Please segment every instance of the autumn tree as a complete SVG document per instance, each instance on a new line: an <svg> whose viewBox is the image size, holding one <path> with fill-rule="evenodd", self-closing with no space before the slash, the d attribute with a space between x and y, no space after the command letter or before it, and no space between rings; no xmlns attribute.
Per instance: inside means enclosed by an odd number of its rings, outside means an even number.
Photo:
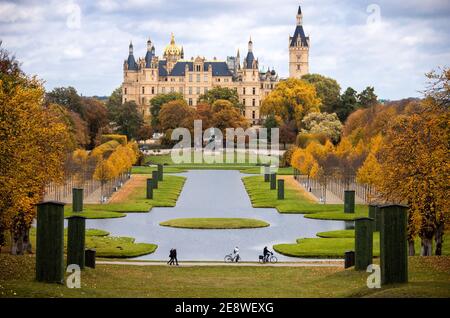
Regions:
<svg viewBox="0 0 450 318"><path fill-rule="evenodd" d="M325 113L312 112L305 116L302 121L302 133L320 134L324 134L331 140L335 143L339 141L341 133L343 126L335 113L331 114Z"/></svg>
<svg viewBox="0 0 450 318"><path fill-rule="evenodd" d="M299 130L301 126L301 121L309 112L319 112L321 103L320 98L317 97L316 90L314 86L306 81L292 78L286 80L279 83L276 87L263 101L260 111L262 116L275 115L280 116L284 122L289 122L294 119Z"/></svg>
<svg viewBox="0 0 450 318"><path fill-rule="evenodd" d="M70 141L69 131L58 112L52 107L43 107L44 89L41 82L36 79L25 76L14 59L9 57L8 52L0 47L0 141L0 247L5 245L5 231L11 231L11 253L16 254L21 254L32 249L29 237L29 231L36 214L35 204L42 200L45 186L49 182L61 180L62 176L62 165L67 154L73 145Z"/></svg>
<svg viewBox="0 0 450 318"><path fill-rule="evenodd" d="M193 127L193 120L195 111L187 105L186 101L184 100L174 100L167 103L162 106L159 115L160 125L163 130L173 129L177 128L182 127L190 129Z"/></svg>
<svg viewBox="0 0 450 318"><path fill-rule="evenodd" d="M242 128L246 129L248 127L248 123L246 119L242 116L239 110L230 102L226 100L216 100L212 106L213 114L212 119L212 123L213 127L220 129L225 137L225 132L226 128Z"/></svg>
<svg viewBox="0 0 450 318"><path fill-rule="evenodd" d="M151 124L152 127L157 131L162 128L160 126L160 121L159 114L161 109L164 104L166 104L171 101L180 100L184 100L183 95L179 93L173 92L169 92L171 93L162 94L158 94L151 99L150 102Z"/></svg>

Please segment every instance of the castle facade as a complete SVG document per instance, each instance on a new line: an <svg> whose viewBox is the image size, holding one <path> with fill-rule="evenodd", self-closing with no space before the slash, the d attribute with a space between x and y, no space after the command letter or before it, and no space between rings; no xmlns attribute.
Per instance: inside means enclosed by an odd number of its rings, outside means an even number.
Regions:
<svg viewBox="0 0 450 318"><path fill-rule="evenodd" d="M279 76L274 69L263 71L259 69L259 62L253 52L253 41L249 40L247 53L241 62L239 49L236 56L228 56L226 60L222 61L215 58L208 60L203 57L185 59L183 47L177 46L173 33L170 42L164 49L162 58L156 56L154 46L150 39L147 42L147 51L145 57L135 59L133 44L129 44L129 54L123 65L124 76L122 86L123 102L135 101L144 116L150 115L150 101L155 95L173 92L178 92L183 95L188 105L195 107L198 103L199 97L215 86L219 86L237 90L239 99L244 106L243 114L252 125L259 125L261 120L259 110L262 101L275 87L280 80ZM297 23L294 35L289 37L289 76L298 78L309 72L309 50L310 42L303 29L301 8L299 7L297 14Z"/></svg>

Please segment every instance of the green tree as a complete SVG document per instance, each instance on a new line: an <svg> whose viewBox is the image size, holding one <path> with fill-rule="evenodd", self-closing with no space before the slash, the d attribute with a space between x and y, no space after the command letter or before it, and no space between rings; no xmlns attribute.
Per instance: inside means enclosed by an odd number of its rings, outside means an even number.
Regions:
<svg viewBox="0 0 450 318"><path fill-rule="evenodd" d="M335 112L339 104L340 98L340 92L341 88L337 81L331 78L318 74L307 74L302 76L302 79L314 85L316 89L317 95L321 100L322 104L321 111L331 113Z"/></svg>
<svg viewBox="0 0 450 318"><path fill-rule="evenodd" d="M358 98L359 106L364 108L368 108L373 106L377 104L378 102L377 96L374 91L374 87L366 87L362 92L358 94Z"/></svg>
<svg viewBox="0 0 450 318"><path fill-rule="evenodd" d="M205 102L209 104L209 105L213 105L215 101L220 100L226 100L232 103L233 106L241 110L242 110L243 106L239 101L238 92L237 94L237 89L232 89L224 87L217 86L209 90L204 94L200 95L199 100L199 102Z"/></svg>
<svg viewBox="0 0 450 318"><path fill-rule="evenodd" d="M138 130L140 129L144 122L142 116L142 114L138 111L136 103L133 101L128 101L121 105L114 114L113 120L117 127L116 128L117 132L121 134L126 135L129 140L136 138Z"/></svg>
<svg viewBox="0 0 450 318"><path fill-rule="evenodd" d="M82 99L79 95L74 87L68 86L70 87L59 87L55 88L51 91L46 94L46 99L47 103L54 103L65 107L71 111L78 113L84 119L83 107L82 103Z"/></svg>
<svg viewBox="0 0 450 318"><path fill-rule="evenodd" d="M106 105L108 112L108 116L110 120L112 120L114 116L114 114L117 110L122 104L122 86L116 88L111 94L106 103Z"/></svg>
<svg viewBox="0 0 450 318"><path fill-rule="evenodd" d="M183 95L179 93L173 92L169 92L171 93L163 94L159 94L153 97L150 101L151 124L153 128L153 129L158 131L161 127L160 126L160 121L159 117L160 111L163 105L166 104L171 101L178 100L184 100Z"/></svg>
<svg viewBox="0 0 450 318"><path fill-rule="evenodd" d="M103 103L98 100L94 98L90 98L82 97L82 107L85 121L86 121L89 132L89 140L90 138L89 147L90 149L94 148L99 138L108 124L108 112L106 107Z"/></svg>
<svg viewBox="0 0 450 318"><path fill-rule="evenodd" d="M345 121L349 115L359 107L358 100L357 92L352 88L348 87L345 92L341 95L340 101L336 110L336 113L341 122L345 122Z"/></svg>

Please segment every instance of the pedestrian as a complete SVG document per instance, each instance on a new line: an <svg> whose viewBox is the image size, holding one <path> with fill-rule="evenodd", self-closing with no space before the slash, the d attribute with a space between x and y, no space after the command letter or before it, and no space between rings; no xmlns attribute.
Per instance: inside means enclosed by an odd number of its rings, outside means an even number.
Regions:
<svg viewBox="0 0 450 318"><path fill-rule="evenodd" d="M170 258L168 262L166 263L169 265L173 265L174 261L174 249L172 248L169 253L169 258Z"/></svg>
<svg viewBox="0 0 450 318"><path fill-rule="evenodd" d="M176 266L180 265L178 264L177 255L177 250L175 249L173 249L173 256L172 265L174 260L176 262Z"/></svg>

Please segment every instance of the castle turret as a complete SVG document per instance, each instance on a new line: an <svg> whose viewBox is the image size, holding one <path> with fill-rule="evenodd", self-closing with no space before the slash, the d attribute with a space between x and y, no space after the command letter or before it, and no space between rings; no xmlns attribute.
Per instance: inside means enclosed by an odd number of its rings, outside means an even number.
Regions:
<svg viewBox="0 0 450 318"><path fill-rule="evenodd" d="M253 63L255 62L255 59L252 50L253 52L253 43L250 36L250 38L248 44L248 52L246 57L244 60L244 68L248 69L257 68L257 63Z"/></svg>
<svg viewBox="0 0 450 318"><path fill-rule="evenodd" d="M154 54L155 50L153 45L150 39L148 39L147 44L147 51L145 57L145 66L146 68L150 68L151 66L152 60L155 55Z"/></svg>
<svg viewBox="0 0 450 318"><path fill-rule="evenodd" d="M299 6L296 18L297 25L293 36L289 38L289 77L300 78L304 75L309 73L309 53L310 41L309 36L306 36L303 27L303 17L301 7Z"/></svg>
<svg viewBox="0 0 450 318"><path fill-rule="evenodd" d="M135 60L133 53L133 45L131 41L130 40L129 51L129 55L127 60L127 64L128 70L134 70L134 71L138 70L138 66Z"/></svg>

